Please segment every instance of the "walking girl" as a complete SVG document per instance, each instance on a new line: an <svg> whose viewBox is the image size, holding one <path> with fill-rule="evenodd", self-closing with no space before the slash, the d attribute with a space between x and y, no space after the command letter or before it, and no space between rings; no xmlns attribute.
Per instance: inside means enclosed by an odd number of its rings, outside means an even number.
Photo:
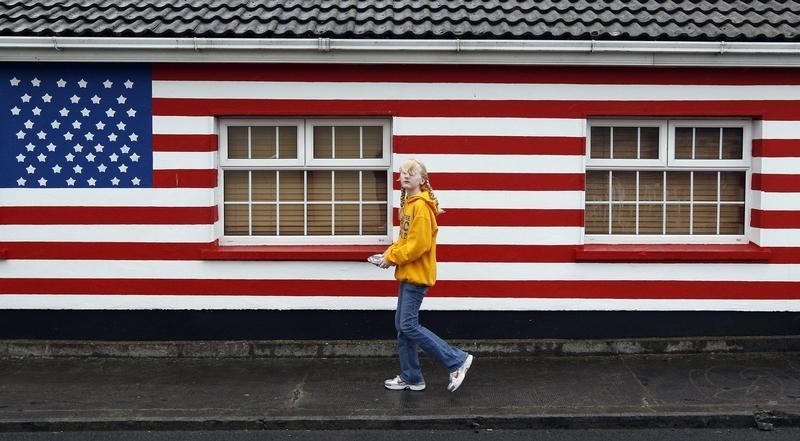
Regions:
<svg viewBox="0 0 800 441"><path fill-rule="evenodd" d="M384 253L378 264L381 268L396 266L395 278L400 282L395 322L400 369L400 375L385 381L385 387L392 390L405 390L420 391L427 388L420 367L418 352L420 348L447 368L449 372L448 390L453 392L460 387L473 361L473 356L449 344L419 323L419 309L426 293L436 282L436 240L438 229L436 218L442 211L432 189L425 165L417 160L409 159L400 166L401 195L400 200L400 236Z"/></svg>

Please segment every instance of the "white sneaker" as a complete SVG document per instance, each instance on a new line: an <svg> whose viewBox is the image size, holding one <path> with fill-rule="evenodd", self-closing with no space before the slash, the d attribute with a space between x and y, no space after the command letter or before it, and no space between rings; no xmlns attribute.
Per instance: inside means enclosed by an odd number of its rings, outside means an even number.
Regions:
<svg viewBox="0 0 800 441"><path fill-rule="evenodd" d="M398 374L395 378L386 380L384 384L387 389L394 390L405 390L420 391L425 390L426 386L424 382L417 384L412 384L406 383Z"/></svg>
<svg viewBox="0 0 800 441"><path fill-rule="evenodd" d="M472 355L468 354L466 359L462 365L455 371L454 371L449 374L450 382L447 388L451 392L456 391L460 386L464 380L469 369L472 363L474 358Z"/></svg>

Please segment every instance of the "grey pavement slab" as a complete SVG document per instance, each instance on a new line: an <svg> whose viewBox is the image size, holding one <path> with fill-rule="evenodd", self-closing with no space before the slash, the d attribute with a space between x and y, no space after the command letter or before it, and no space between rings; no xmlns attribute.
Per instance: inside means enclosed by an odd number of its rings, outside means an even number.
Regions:
<svg viewBox="0 0 800 441"><path fill-rule="evenodd" d="M758 421L788 426L800 426L800 352L779 353L694 354L557 357L478 357L463 386L455 394L446 391L447 371L429 359L422 358L428 390L419 392L385 390L381 382L397 373L397 362L394 358L216 359L68 358L0 359L0 431L27 430L204 429L309 428L450 428L463 426L509 428L564 427L752 427Z"/></svg>

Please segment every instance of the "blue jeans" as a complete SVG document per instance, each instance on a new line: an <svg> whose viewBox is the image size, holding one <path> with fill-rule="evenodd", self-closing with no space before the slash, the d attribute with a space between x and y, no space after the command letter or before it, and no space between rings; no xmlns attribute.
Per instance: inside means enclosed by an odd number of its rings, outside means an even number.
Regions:
<svg viewBox="0 0 800 441"><path fill-rule="evenodd" d="M398 301L395 319L395 326L397 331L398 351L401 370L400 376L406 383L417 384L424 382L420 366L418 350L420 348L427 354L446 366L449 372L454 371L463 364L467 357L467 353L450 345L419 323L419 309L427 291L428 287L404 282L400 282Z"/></svg>

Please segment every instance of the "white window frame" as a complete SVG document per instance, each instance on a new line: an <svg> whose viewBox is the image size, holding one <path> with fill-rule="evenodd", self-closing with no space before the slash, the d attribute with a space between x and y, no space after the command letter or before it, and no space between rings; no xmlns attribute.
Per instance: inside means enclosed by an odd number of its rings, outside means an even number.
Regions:
<svg viewBox="0 0 800 441"><path fill-rule="evenodd" d="M222 245L391 245L393 198L391 152L391 128L390 121L385 119L322 118L227 118L219 120L219 154L218 185L216 198L219 216L216 229L216 236ZM244 171L259 170L298 171L330 170L337 171L357 170L361 171L378 170L385 171L387 176L386 212L387 220L385 234L375 235L299 236L225 236L224 231L224 170L240 170ZM318 125L339 126L378 126L383 128L383 159L313 159L313 127ZM228 159L228 127L257 125L270 126L297 126L298 158L278 159ZM309 205L306 194L302 205ZM335 197L332 191L331 198Z"/></svg>
<svg viewBox="0 0 800 441"><path fill-rule="evenodd" d="M585 171L599 170L630 171L745 171L745 190L743 235L697 235L595 234L583 234L585 244L709 244L748 243L750 234L750 214L753 195L750 189L752 176L752 120L732 118L728 119L591 119L587 120L587 132L585 164ZM648 127L661 126L660 135L659 160L599 159L591 159L591 130L593 126L631 127L640 125ZM734 127L743 129L743 158L735 160L705 160L675 159L675 128L689 125L695 127ZM640 204L637 192L636 200L625 204ZM584 191L582 206L586 207L586 192Z"/></svg>

